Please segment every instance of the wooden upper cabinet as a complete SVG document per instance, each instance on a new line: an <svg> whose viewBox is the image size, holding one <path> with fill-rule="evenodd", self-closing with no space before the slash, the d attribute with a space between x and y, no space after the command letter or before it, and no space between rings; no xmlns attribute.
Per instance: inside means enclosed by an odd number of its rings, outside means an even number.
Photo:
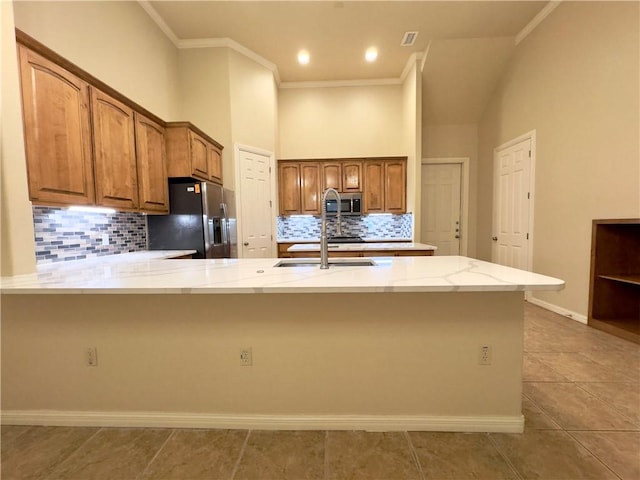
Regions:
<svg viewBox="0 0 640 480"><path fill-rule="evenodd" d="M169 213L165 142L165 130L162 126L140 114L135 112L135 129L139 198L139 209L153 213Z"/></svg>
<svg viewBox="0 0 640 480"><path fill-rule="evenodd" d="M123 210L134 210L138 208L137 170L135 150L135 129L134 114L133 110L124 104L92 86L91 91L91 107L93 122L93 133L94 139L96 204Z"/></svg>
<svg viewBox="0 0 640 480"><path fill-rule="evenodd" d="M385 212L390 213L406 213L406 161L402 160L386 160L384 164L385 192Z"/></svg>
<svg viewBox="0 0 640 480"><path fill-rule="evenodd" d="M222 153L220 149L213 145L209 144L208 149L209 160L210 170L210 176L211 180L217 183L221 184L223 183L222 168Z"/></svg>
<svg viewBox="0 0 640 480"><path fill-rule="evenodd" d="M320 165L317 163L303 163L300 164L300 170L301 206L300 213L305 214L321 214L320 169Z"/></svg>
<svg viewBox="0 0 640 480"><path fill-rule="evenodd" d="M324 192L328 188L333 188L340 192L342 191L342 164L339 162L324 162L320 164L322 185L321 186L321 192Z"/></svg>
<svg viewBox="0 0 640 480"><path fill-rule="evenodd" d="M25 142L30 199L36 204L54 205L61 204L94 204L95 198L89 108L89 85L66 70L19 44L19 50Z"/></svg>
<svg viewBox="0 0 640 480"><path fill-rule="evenodd" d="M191 166L192 174L205 180L210 180L209 159L209 152L208 145L205 139L199 135L189 130L190 153L191 159Z"/></svg>
<svg viewBox="0 0 640 480"><path fill-rule="evenodd" d="M280 215L284 215L299 214L301 210L300 179L300 166L298 163L284 162L278 164L279 189L279 211Z"/></svg>
<svg viewBox="0 0 640 480"><path fill-rule="evenodd" d="M364 204L363 213L381 213L385 211L384 196L384 189L385 185L384 178L384 161L368 161L364 163L364 191L363 200Z"/></svg>
<svg viewBox="0 0 640 480"><path fill-rule="evenodd" d="M406 159L385 159L375 160L365 160L364 165L365 174L364 177L364 213L406 213Z"/></svg>
<svg viewBox="0 0 640 480"><path fill-rule="evenodd" d="M341 192L362 192L363 190L362 161L346 161L342 163L342 188Z"/></svg>
<svg viewBox="0 0 640 480"><path fill-rule="evenodd" d="M206 136L190 123L186 122L169 122L166 127L166 137L168 172L168 177L189 177L222 184L222 146Z"/></svg>

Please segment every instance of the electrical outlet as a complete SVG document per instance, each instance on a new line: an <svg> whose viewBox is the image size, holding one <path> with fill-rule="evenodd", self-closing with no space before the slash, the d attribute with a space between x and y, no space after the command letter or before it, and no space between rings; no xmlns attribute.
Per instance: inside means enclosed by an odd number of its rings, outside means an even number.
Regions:
<svg viewBox="0 0 640 480"><path fill-rule="evenodd" d="M252 348L250 347L240 348L240 365L243 366L251 366L252 364Z"/></svg>
<svg viewBox="0 0 640 480"><path fill-rule="evenodd" d="M491 346L487 345L481 345L479 351L478 365L491 365L492 359L492 351Z"/></svg>
<svg viewBox="0 0 640 480"><path fill-rule="evenodd" d="M86 365L89 366L96 366L98 365L97 356L97 348L95 347L88 347L86 350L85 354L86 358Z"/></svg>

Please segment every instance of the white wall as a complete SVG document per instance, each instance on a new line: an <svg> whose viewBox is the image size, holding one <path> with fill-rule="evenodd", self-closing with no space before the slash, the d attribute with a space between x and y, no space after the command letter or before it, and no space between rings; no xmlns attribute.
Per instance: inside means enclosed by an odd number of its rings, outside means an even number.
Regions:
<svg viewBox="0 0 640 480"><path fill-rule="evenodd" d="M413 240L420 241L421 197L421 163L422 147L421 143L422 99L422 75L419 67L420 59L414 59L413 64L410 68L402 85L403 143L404 150L407 157L407 212L413 212Z"/></svg>
<svg viewBox="0 0 640 480"><path fill-rule="evenodd" d="M493 149L509 140L535 129L537 136L533 270L564 279L567 285L561 293L538 292L535 297L581 315L587 315L592 219L640 217L640 62L639 2L563 2L520 44L486 110L479 127L478 256L487 259L491 256L491 229Z"/></svg>
<svg viewBox="0 0 640 480"><path fill-rule="evenodd" d="M364 86L297 88L280 88L278 102L280 158L285 159L361 157L374 156L395 156L406 155L403 110L403 93L401 85L386 85L382 86Z"/></svg>
<svg viewBox="0 0 640 480"><path fill-rule="evenodd" d="M13 275L32 272L35 268L34 239L31 204L28 198L26 165L23 136L18 67L14 29L13 3L9 1L0 1L2 57L1 109L0 130L1 150L0 167L2 174L0 178L1 269L1 275Z"/></svg>
<svg viewBox="0 0 640 480"><path fill-rule="evenodd" d="M179 99L178 82L178 50L137 2L88 1L70 2L51 1L41 2L19 1L14 3L15 26L159 117L167 121L176 119Z"/></svg>
<svg viewBox="0 0 640 480"><path fill-rule="evenodd" d="M277 130L277 114L278 92L272 71L241 54L231 49L229 56L229 74L231 105L231 121L233 142L255 147L275 153Z"/></svg>
<svg viewBox="0 0 640 480"><path fill-rule="evenodd" d="M223 174L225 187L234 189L234 167L231 124L231 101L229 81L229 48L197 48L195 49L183 49L179 51L180 105L180 120L188 120L225 147L222 153L223 163Z"/></svg>

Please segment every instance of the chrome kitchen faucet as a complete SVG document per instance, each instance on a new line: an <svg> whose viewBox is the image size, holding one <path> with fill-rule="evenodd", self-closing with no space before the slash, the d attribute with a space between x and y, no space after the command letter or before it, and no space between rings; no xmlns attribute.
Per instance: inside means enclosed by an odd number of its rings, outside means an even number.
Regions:
<svg viewBox="0 0 640 480"><path fill-rule="evenodd" d="M338 221L337 230L338 236L342 236L341 225L341 199L338 191L333 188L327 188L322 195L322 206L321 227L320 250L321 258L320 269L329 269L328 254L328 244L326 226L327 221L326 203L327 197L329 193L333 193L337 201L337 223Z"/></svg>

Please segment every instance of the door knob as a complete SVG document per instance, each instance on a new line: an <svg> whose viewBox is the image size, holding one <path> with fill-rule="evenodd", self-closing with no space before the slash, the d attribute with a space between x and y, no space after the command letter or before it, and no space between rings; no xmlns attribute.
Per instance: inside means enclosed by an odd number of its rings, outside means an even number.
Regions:
<svg viewBox="0 0 640 480"><path fill-rule="evenodd" d="M498 237L494 236L492 238L493 241L498 241Z"/></svg>
<svg viewBox="0 0 640 480"><path fill-rule="evenodd" d="M244 246L248 246L249 244L249 242L244 242L243 244Z"/></svg>

